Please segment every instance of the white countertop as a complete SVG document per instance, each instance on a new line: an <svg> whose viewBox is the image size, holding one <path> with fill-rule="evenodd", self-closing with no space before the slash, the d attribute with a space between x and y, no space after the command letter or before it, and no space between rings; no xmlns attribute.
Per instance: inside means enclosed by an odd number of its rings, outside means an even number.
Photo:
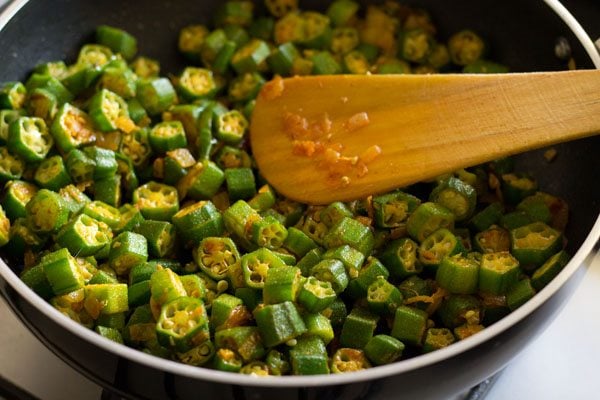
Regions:
<svg viewBox="0 0 600 400"><path fill-rule="evenodd" d="M598 365L600 358L600 342L598 333L600 329L600 253L589 257L586 264L578 272L583 278L576 291L551 325L500 375L485 400L567 399L572 400L597 398L600 391L600 378ZM17 319L8 309L4 301L0 300L0 374L41 399L48 400L76 399L87 400L99 400L101 392L100 388L80 375L47 350Z"/></svg>

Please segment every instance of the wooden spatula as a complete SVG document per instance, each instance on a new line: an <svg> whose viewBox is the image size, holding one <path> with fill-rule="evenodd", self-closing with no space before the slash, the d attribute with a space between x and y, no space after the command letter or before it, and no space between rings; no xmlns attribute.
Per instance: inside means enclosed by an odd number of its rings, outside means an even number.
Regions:
<svg viewBox="0 0 600 400"><path fill-rule="evenodd" d="M592 135L600 131L600 70L583 71L474 75L459 74L451 75L314 76L274 80L266 84L258 97L251 124L251 143L253 153L261 173L280 193L292 199L312 204L323 204L338 200L345 201L380 193L505 156L557 143Z"/></svg>

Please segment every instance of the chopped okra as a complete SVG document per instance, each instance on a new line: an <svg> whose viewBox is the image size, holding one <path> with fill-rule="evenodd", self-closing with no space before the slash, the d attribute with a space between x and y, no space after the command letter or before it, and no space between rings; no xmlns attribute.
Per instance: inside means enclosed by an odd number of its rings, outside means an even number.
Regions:
<svg viewBox="0 0 600 400"><path fill-rule="evenodd" d="M493 51L482 37L467 27L446 37L437 32L428 11L390 2L364 7L356 0L334 0L324 6L325 12L299 9L297 0L265 0L262 8L246 0L222 2L212 17L212 26L200 16L172 39L190 66L162 72L160 61L136 54L143 44L121 27L102 25L96 28L93 43L83 45L75 60L40 63L25 81L0 82L0 245L3 257L24 268L18 273L25 284L64 315L105 337L150 354L193 366L258 376L336 374L371 368L443 348L476 334L528 301L555 278L569 261L564 234L569 212L566 201L542 191L536 178L515 169L511 157L461 170L430 181L357 200L312 207L287 199L265 182L253 158L249 142L253 109L262 87L272 78L317 74L396 74L449 72L502 73L510 68L492 59Z"/></svg>

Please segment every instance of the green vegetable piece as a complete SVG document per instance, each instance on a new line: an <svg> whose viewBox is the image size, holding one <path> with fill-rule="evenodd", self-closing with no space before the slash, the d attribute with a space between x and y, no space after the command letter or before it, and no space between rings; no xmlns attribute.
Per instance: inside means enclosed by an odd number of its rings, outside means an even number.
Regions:
<svg viewBox="0 0 600 400"><path fill-rule="evenodd" d="M172 270L168 268L160 268L156 268L156 270L150 275L151 301L160 306L180 297L188 295L179 276Z"/></svg>
<svg viewBox="0 0 600 400"><path fill-rule="evenodd" d="M141 167L145 166L152 152L148 136L149 136L149 129L140 129L123 136L120 146L120 152L125 156L129 158L135 167Z"/></svg>
<svg viewBox="0 0 600 400"><path fill-rule="evenodd" d="M514 229L510 231L511 245L511 252L515 258L519 261L521 267L527 271L534 269L542 265L551 256L559 251L562 246L562 234L558 231L541 222L536 222Z"/></svg>
<svg viewBox="0 0 600 400"><path fill-rule="evenodd" d="M222 348L218 349L213 360L214 368L220 371L233 372L239 372L242 367L243 361L239 355L229 349Z"/></svg>
<svg viewBox="0 0 600 400"><path fill-rule="evenodd" d="M435 203L427 202L418 206L410 216L407 221L407 230L410 236L419 243L423 242L426 238L436 231L441 228L453 229L454 223L454 215L451 211L444 207Z"/></svg>
<svg viewBox="0 0 600 400"><path fill-rule="evenodd" d="M241 142L247 131L249 124L248 122L242 113L236 110L232 110L218 116L215 123L216 127L215 136L220 140L226 143L235 145Z"/></svg>
<svg viewBox="0 0 600 400"><path fill-rule="evenodd" d="M68 153L73 149L95 142L96 138L92 121L88 114L68 103L64 103L60 108L50 128L50 131L58 148L64 153Z"/></svg>
<svg viewBox="0 0 600 400"><path fill-rule="evenodd" d="M240 257L239 253L233 241L229 238L213 237L205 237L194 250L193 254L194 258L200 269L213 279L224 279L227 275L227 273L232 266L239 261Z"/></svg>
<svg viewBox="0 0 600 400"><path fill-rule="evenodd" d="M444 326L453 329L464 324L476 325L480 323L481 317L481 305L479 301L476 297L469 295L451 295L446 298L443 301L437 312Z"/></svg>
<svg viewBox="0 0 600 400"><path fill-rule="evenodd" d="M427 353L433 351L441 349L450 345L456 341L452 331L446 328L431 328L426 331L423 347L423 352Z"/></svg>
<svg viewBox="0 0 600 400"><path fill-rule="evenodd" d="M399 191L391 193L373 197L373 206L376 226L382 228L394 228L405 224L409 216L420 204L420 200L414 196Z"/></svg>
<svg viewBox="0 0 600 400"><path fill-rule="evenodd" d="M176 93L170 81L166 78L155 78L153 79L139 79L137 87L137 99L148 113L151 116L157 115L165 111L174 104L176 97Z"/></svg>
<svg viewBox="0 0 600 400"><path fill-rule="evenodd" d="M10 220L6 215L4 210L0 205L0 247L4 246L5 245L9 242L10 236Z"/></svg>
<svg viewBox="0 0 600 400"><path fill-rule="evenodd" d="M463 30L451 36L448 42L448 49L453 63L454 63L460 66L464 66L473 63L481 58L485 50L485 45L482 39L477 34L470 30Z"/></svg>
<svg viewBox="0 0 600 400"><path fill-rule="evenodd" d="M261 219L259 214L243 200L238 200L223 213L223 217L226 229L241 239L250 239L246 232L247 226L251 226L252 223Z"/></svg>
<svg viewBox="0 0 600 400"><path fill-rule="evenodd" d="M84 307L91 316L96 319L100 315L110 315L123 312L128 311L128 289L126 284L116 283L114 284L93 284L85 286L85 294Z"/></svg>
<svg viewBox="0 0 600 400"><path fill-rule="evenodd" d="M325 246L328 248L338 247L345 244L349 245L362 253L366 256L370 256L374 242L373 234L369 228L358 221L354 219L345 217L332 226L324 237Z"/></svg>
<svg viewBox="0 0 600 400"><path fill-rule="evenodd" d="M89 110L89 114L95 126L102 132L111 132L126 126L130 122L128 108L127 104L123 98L115 93L106 89L102 89L94 95L90 101Z"/></svg>
<svg viewBox="0 0 600 400"><path fill-rule="evenodd" d="M316 75L329 75L338 74L342 73L342 67L329 51L321 51L314 54L310 59L313 64L312 73Z"/></svg>
<svg viewBox="0 0 600 400"><path fill-rule="evenodd" d="M322 250L316 247L309 251L297 262L296 266L301 269L302 275L306 277L310 275L310 272L315 265L322 260ZM290 228L289 232L292 231L293 228Z"/></svg>
<svg viewBox="0 0 600 400"><path fill-rule="evenodd" d="M411 238L403 238L391 242L385 247L379 256L380 260L386 267L392 276L392 277L402 279L412 275L419 274L423 271L423 266L417 257L417 250L419 247Z"/></svg>
<svg viewBox="0 0 600 400"><path fill-rule="evenodd" d="M491 253L504 251L508 251L510 248L510 239L509 232L505 229L496 226L492 226L487 230L480 232L475 235L473 246L475 250L484 253Z"/></svg>
<svg viewBox="0 0 600 400"><path fill-rule="evenodd" d="M120 53L126 60L131 60L137 52L137 39L122 29L105 25L101 25L96 28L96 41L100 44L108 47L116 53Z"/></svg>
<svg viewBox="0 0 600 400"><path fill-rule="evenodd" d="M121 189L121 181L122 179L120 175L116 175L106 178L100 179L94 182L94 200L101 201L105 203L114 207L118 207L120 205L122 196Z"/></svg>
<svg viewBox="0 0 600 400"><path fill-rule="evenodd" d="M96 146L91 146L83 148L83 150L88 157L94 162L94 179L98 180L111 177L116 174L118 167L114 151Z"/></svg>
<svg viewBox="0 0 600 400"><path fill-rule="evenodd" d="M508 252L499 252L495 253L489 253L482 256L480 272L479 273L479 291L493 295L502 295L506 294L510 287L517 282L520 274L519 262Z"/></svg>
<svg viewBox="0 0 600 400"><path fill-rule="evenodd" d="M367 294L368 287L380 276L387 279L390 275L387 269L377 258L369 257L362 267L357 278L349 282L348 293L351 297L356 298L365 297Z"/></svg>
<svg viewBox="0 0 600 400"><path fill-rule="evenodd" d="M253 18L253 12L254 4L250 1L230 1L222 4L216 11L214 17L215 26L237 25L244 26L249 26Z"/></svg>
<svg viewBox="0 0 600 400"><path fill-rule="evenodd" d="M64 164L62 157L58 156L53 156L42 161L36 170L34 177L34 180L40 187L56 191L72 182Z"/></svg>
<svg viewBox="0 0 600 400"><path fill-rule="evenodd" d="M331 40L330 47L331 51L335 54L345 54L351 51L356 48L360 41L359 34L356 28L349 27L338 27L333 30Z"/></svg>
<svg viewBox="0 0 600 400"><path fill-rule="evenodd" d="M109 263L112 268L114 268L118 275L122 275L126 273L134 266L147 261L148 255L148 246L146 238L139 234L131 232L123 232L115 237L112 242L109 255Z"/></svg>
<svg viewBox="0 0 600 400"><path fill-rule="evenodd" d="M244 281L248 287L256 289L263 289L269 269L273 268L284 267L285 265L282 260L269 250L265 248L261 248L250 253L246 254L241 257L241 264L244 280Z"/></svg>
<svg viewBox="0 0 600 400"><path fill-rule="evenodd" d="M61 249L43 256L38 265L42 265L47 280L52 288L53 293L58 296L83 288L85 282L83 274L75 260L69 253L67 249Z"/></svg>
<svg viewBox="0 0 600 400"><path fill-rule="evenodd" d="M508 307L512 312L524 304L534 296L536 292L533 287L530 279L526 278L516 283L511 287L506 295L506 302Z"/></svg>
<svg viewBox="0 0 600 400"><path fill-rule="evenodd" d="M145 219L152 219L160 221L170 221L173 216L179 211L179 199L177 190L171 186L152 181L141 186L134 191L133 196L133 203L138 207Z"/></svg>
<svg viewBox="0 0 600 400"><path fill-rule="evenodd" d="M11 180L6 183L4 187L4 193L0 203L8 217L12 220L19 218L26 218L26 205L34 196L37 193L38 189L34 184L24 181L18 180Z"/></svg>
<svg viewBox="0 0 600 400"><path fill-rule="evenodd" d="M363 309L354 307L347 317L343 325L340 337L340 345L344 347L350 347L358 349L363 349L372 337L380 317Z"/></svg>
<svg viewBox="0 0 600 400"><path fill-rule="evenodd" d="M365 356L375 365L382 365L392 363L401 357L405 347L403 343L397 339L391 336L380 334L370 339L364 349Z"/></svg>
<svg viewBox="0 0 600 400"><path fill-rule="evenodd" d="M356 250L346 244L337 248L334 248L327 251L322 255L322 259L337 259L343 263L347 273L348 277L351 279L358 277L361 267L365 259L364 255L360 251Z"/></svg>
<svg viewBox="0 0 600 400"><path fill-rule="evenodd" d="M99 335L105 338L113 341L117 343L124 344L122 336L119 330L117 329L99 325L94 328L94 329Z"/></svg>
<svg viewBox="0 0 600 400"><path fill-rule="evenodd" d="M47 189L40 189L27 204L26 208L27 216L27 222L29 226L34 232L43 234L46 233L52 233L58 231L63 225L67 223L69 215L69 210L65 201L60 195Z"/></svg>
<svg viewBox="0 0 600 400"><path fill-rule="evenodd" d="M232 58L231 63L232 66L238 74L258 71L259 65L264 62L271 52L266 42L258 39L253 39L235 52Z"/></svg>
<svg viewBox="0 0 600 400"><path fill-rule="evenodd" d="M282 303L265 305L254 310L253 314L265 345L269 347L284 343L306 332L306 327L294 304L290 300Z"/></svg>
<svg viewBox="0 0 600 400"><path fill-rule="evenodd" d="M290 362L293 375L309 375L328 374L329 372L327 351L324 342L318 337L315 336L311 337L304 337L297 340L297 344L290 350Z"/></svg>
<svg viewBox="0 0 600 400"><path fill-rule="evenodd" d="M176 87L178 91L186 100L191 101L202 99L210 98L214 97L218 89L215 80L213 76L213 72L207 69L191 67L186 67L178 79Z"/></svg>
<svg viewBox="0 0 600 400"><path fill-rule="evenodd" d="M427 325L428 317L427 313L421 310L407 306L399 306L396 310L391 332L391 336L406 344L417 346L422 344L423 339Z"/></svg>
<svg viewBox="0 0 600 400"><path fill-rule="evenodd" d="M177 352L184 353L208 340L210 336L209 332L208 321L206 310L202 301L198 299L184 296L175 299L168 302L162 306L161 313L156 325L156 331L158 342L165 347L173 348Z"/></svg>
<svg viewBox="0 0 600 400"><path fill-rule="evenodd" d="M209 32L205 26L201 25L192 25L181 28L178 39L178 50L182 53L190 60L197 63L200 59L200 53L205 39ZM154 74L158 76L158 73Z"/></svg>
<svg viewBox="0 0 600 400"><path fill-rule="evenodd" d="M9 132L9 125L20 117L23 116L23 112L20 110L0 110L0 145L3 145L7 143Z"/></svg>
<svg viewBox="0 0 600 400"><path fill-rule="evenodd" d="M211 308L211 312L210 323L212 328L216 331L220 330L230 317L232 313L237 308L243 305L242 300L225 292L217 297L213 300Z"/></svg>
<svg viewBox="0 0 600 400"><path fill-rule="evenodd" d="M401 292L384 278L380 276L367 288L367 301L370 311L379 315L393 314L398 306L402 305L403 299Z"/></svg>
<svg viewBox="0 0 600 400"><path fill-rule="evenodd" d="M55 95L48 90L40 88L35 88L29 95L26 106L28 114L33 117L38 117L43 119L49 123L54 119L58 109L58 103Z"/></svg>
<svg viewBox="0 0 600 400"><path fill-rule="evenodd" d="M410 74L411 70L410 66L407 62L393 58L385 59L379 62L377 66L377 74Z"/></svg>
<svg viewBox="0 0 600 400"><path fill-rule="evenodd" d="M20 179L25 169L25 162L19 157L21 156L11 154L6 147L0 147L0 182L3 182L15 179Z"/></svg>
<svg viewBox="0 0 600 400"><path fill-rule="evenodd" d="M119 66L111 67L106 66L103 71L98 84L100 87L111 91L127 100L128 109L131 119L131 110L129 110L129 100L134 99L136 94L138 76L128 68ZM141 108L141 104L135 104Z"/></svg>
<svg viewBox="0 0 600 400"><path fill-rule="evenodd" d="M342 59L342 67L344 73L355 74L367 74L370 70L371 66L366 56L362 52L355 50L344 55Z"/></svg>
<svg viewBox="0 0 600 400"><path fill-rule="evenodd" d="M259 188L256 194L248 201L248 205L259 212L263 212L273 207L276 201L276 193L272 187L266 184Z"/></svg>
<svg viewBox="0 0 600 400"><path fill-rule="evenodd" d="M336 27L348 25L355 17L359 9L359 5L357 2L350 0L336 0L332 2L327 11L327 15L331 21L332 25Z"/></svg>
<svg viewBox="0 0 600 400"><path fill-rule="evenodd" d="M531 286L537 291L541 290L555 277L559 274L569 261L569 256L563 249L549 258L542 266L535 270L531 277Z"/></svg>
<svg viewBox="0 0 600 400"><path fill-rule="evenodd" d="M484 231L489 228L493 225L499 222L502 217L503 212L503 208L502 204L498 202L495 202L490 204L482 210L476 214L470 219L469 224L472 228L478 232Z"/></svg>
<svg viewBox="0 0 600 400"><path fill-rule="evenodd" d="M18 109L22 108L26 100L27 94L27 90L24 85L20 82L5 82L0 89L0 109L18 110Z"/></svg>
<svg viewBox="0 0 600 400"><path fill-rule="evenodd" d="M73 254L83 257L91 256L109 244L112 238L112 234L109 227L104 223L93 219L85 214L80 214L61 228L57 235L56 241L60 246L68 249Z"/></svg>
<svg viewBox="0 0 600 400"><path fill-rule="evenodd" d="M52 287L46 277L44 270L44 266L42 263L38 263L38 264L30 268L23 271L20 276L21 280L37 294L46 300L48 300L55 295L54 294Z"/></svg>
<svg viewBox="0 0 600 400"><path fill-rule="evenodd" d="M140 306L146 304L150 301L151 295L151 284L150 280L144 280L128 286L128 302L130 307L135 307Z"/></svg>
<svg viewBox="0 0 600 400"><path fill-rule="evenodd" d="M43 119L34 117L20 117L9 125L9 129L7 143L8 150L12 153L21 157L26 161L31 162L42 161L46 156L50 150L54 142Z"/></svg>
<svg viewBox="0 0 600 400"><path fill-rule="evenodd" d="M6 246L6 250L13 255L21 258L27 249L31 250L35 252L41 250L47 240L47 236L41 233L39 234L32 229L25 218L18 218L10 223L9 234L10 241Z"/></svg>
<svg viewBox="0 0 600 400"><path fill-rule="evenodd" d="M363 351L351 348L340 348L333 354L331 362L331 373L342 373L359 371L370 368L371 366Z"/></svg>
<svg viewBox="0 0 600 400"><path fill-rule="evenodd" d="M536 180L524 174L518 174L513 173L509 174L503 174L501 177L503 198L507 204L517 204L527 197L534 194L538 190L538 185Z"/></svg>
<svg viewBox="0 0 600 400"><path fill-rule="evenodd" d="M483 60L479 59L467 65L463 69L463 73L477 73L481 74L488 73L508 73L509 69L507 66L487 60Z"/></svg>
<svg viewBox="0 0 600 400"><path fill-rule="evenodd" d="M118 228L120 223L121 214L119 210L111 206L100 201L93 201L85 205L83 209L83 213L95 219L108 225L113 230Z"/></svg>
<svg viewBox="0 0 600 400"><path fill-rule="evenodd" d="M269 268L265 280L263 290L263 300L265 304L273 304L282 303L288 301L295 302L302 283L301 274L299 268L287 266L282 266L284 267Z"/></svg>
<svg viewBox="0 0 600 400"><path fill-rule="evenodd" d="M452 256L464 251L461 241L451 232L448 229L442 228L429 235L425 240L424 239L418 249L418 253L419 261L427 268L437 270L438 266L446 256Z"/></svg>
<svg viewBox="0 0 600 400"><path fill-rule="evenodd" d="M229 193L229 197L233 202L241 199L246 200L252 198L256 193L256 185L254 175L252 169L248 168L230 168L225 170L224 175L228 193Z"/></svg>
<svg viewBox="0 0 600 400"><path fill-rule="evenodd" d="M343 292L348 285L349 279L345 269L344 265L341 261L334 259L324 259L311 268L311 275L320 280L330 282L334 290L338 294Z"/></svg>
<svg viewBox="0 0 600 400"><path fill-rule="evenodd" d="M35 73L30 76L25 85L27 92L30 93L37 89L44 89L53 94L55 97L59 106L66 102L70 102L73 97L72 93L56 78L49 75L43 75Z"/></svg>
<svg viewBox="0 0 600 400"><path fill-rule="evenodd" d="M228 95L231 100L238 103L247 102L255 99L266 80L258 73L254 72L255 73L246 73L238 76L231 81L228 88ZM244 116L248 119L248 116Z"/></svg>
<svg viewBox="0 0 600 400"><path fill-rule="evenodd" d="M195 244L200 243L202 239L213 236L221 236L224 230L224 221L222 215L212 202L208 201L199 201L195 203L183 208L172 216L172 221L177 229L177 233L187 243Z"/></svg>
<svg viewBox="0 0 600 400"><path fill-rule="evenodd" d="M480 267L478 262L468 257L461 254L446 256L442 259L436 273L436 280L441 287L454 294L473 294L477 292L479 279L479 271Z"/></svg>
<svg viewBox="0 0 600 400"><path fill-rule="evenodd" d="M287 235L283 243L284 248L285 248L294 254L299 257L303 257L309 252L314 249L318 247L316 243L308 236L300 230L294 227L290 227L287 231Z"/></svg>
<svg viewBox="0 0 600 400"><path fill-rule="evenodd" d="M419 28L403 31L400 35L398 42L398 56L407 61L418 63L424 62L427 58L432 49L433 44L433 40L430 34L426 30Z"/></svg>
<svg viewBox="0 0 600 400"><path fill-rule="evenodd" d="M187 141L184 128L181 122L177 120L174 121L168 121L160 123L154 126L150 132L148 138L153 150L158 153L163 153L187 146Z"/></svg>
<svg viewBox="0 0 600 400"><path fill-rule="evenodd" d="M218 191L225 180L224 173L214 162L207 160L195 164L189 171L185 178L181 180L178 186L182 193L182 197L188 196L194 199L199 200L212 198Z"/></svg>
<svg viewBox="0 0 600 400"><path fill-rule="evenodd" d="M140 222L138 226L133 231L143 236L147 239L149 255L160 258L172 255L174 251L176 243L176 234L174 225L166 221L145 220Z"/></svg>
<svg viewBox="0 0 600 400"><path fill-rule="evenodd" d="M451 177L441 181L435 189L430 193L430 201L438 204L450 210L455 215L455 221L462 221L470 217L474 212L476 204L476 190L470 185L457 178Z"/></svg>
<svg viewBox="0 0 600 400"><path fill-rule="evenodd" d="M336 298L336 294L332 287L330 282L318 280L316 277L309 277L300 289L298 295L298 302L309 311L314 313L322 311L331 305Z"/></svg>

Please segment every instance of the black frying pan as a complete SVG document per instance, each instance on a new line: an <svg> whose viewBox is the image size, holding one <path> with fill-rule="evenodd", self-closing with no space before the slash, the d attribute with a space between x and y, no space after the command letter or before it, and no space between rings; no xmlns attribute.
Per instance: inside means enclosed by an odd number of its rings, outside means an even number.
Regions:
<svg viewBox="0 0 600 400"><path fill-rule="evenodd" d="M525 306L483 332L447 349L391 365L350 375L259 379L186 366L155 358L110 342L79 326L61 315L27 289L4 263L0 261L0 291L15 312L34 334L62 359L102 386L122 396L135 398L270 399L335 399L446 398L475 384L501 369L548 324L577 282L570 278L600 235L600 224L596 223L600 209L600 189L596 177L600 147L600 136L558 146L559 157L550 165L545 161L540 150L518 157L519 169L531 172L540 180L541 187L566 199L571 207L571 221L566 234L569 239L568 249L575 257L558 278ZM141 53L161 60L163 71L177 73L185 64L176 50L176 39L179 28L189 23L208 22L213 11L220 1L80 0L16 0L8 10L15 14L0 32L0 48L3 55L0 64L0 81L24 79L33 66L43 61L63 59L73 61L79 47L91 38L95 25L108 24L122 27L138 37ZM523 1L463 0L452 1L422 0L409 3L421 5L431 11L442 36L466 27L473 28L489 40L493 58L511 66L513 71L556 70L565 69L565 63L554 56L555 39L562 35L569 40L579 67L593 68L591 60L570 30L542 0ZM326 1L300 1L302 8L323 9ZM600 16L600 7L591 0L578 2L588 9Z"/></svg>

